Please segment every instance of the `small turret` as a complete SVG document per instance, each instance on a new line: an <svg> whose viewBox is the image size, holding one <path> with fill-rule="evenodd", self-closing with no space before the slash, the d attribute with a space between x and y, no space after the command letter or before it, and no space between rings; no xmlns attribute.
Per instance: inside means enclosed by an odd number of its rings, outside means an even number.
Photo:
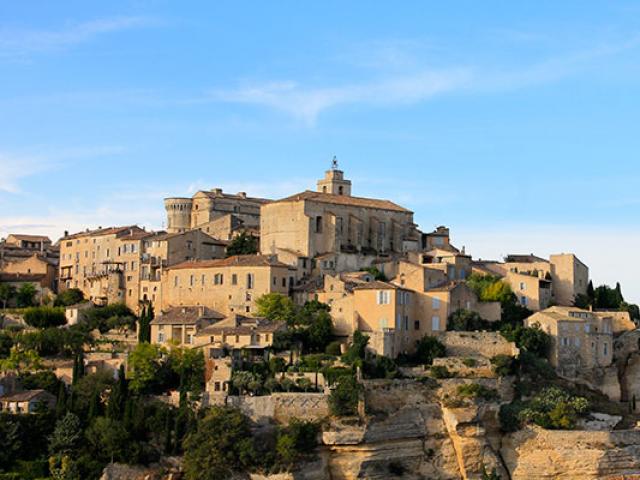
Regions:
<svg viewBox="0 0 640 480"><path fill-rule="evenodd" d="M325 177L317 182L317 192L326 193L337 195L351 196L351 180L344 180L344 172L339 169L336 157L334 156L331 169L325 172Z"/></svg>
<svg viewBox="0 0 640 480"><path fill-rule="evenodd" d="M176 233L183 232L191 228L191 214L193 202L191 198L166 198L164 201L165 207L167 214L167 232L172 233Z"/></svg>

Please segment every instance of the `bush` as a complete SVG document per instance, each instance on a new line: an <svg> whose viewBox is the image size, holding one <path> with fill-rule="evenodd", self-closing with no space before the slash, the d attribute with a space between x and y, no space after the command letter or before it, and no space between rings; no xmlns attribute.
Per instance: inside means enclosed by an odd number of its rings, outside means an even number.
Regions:
<svg viewBox="0 0 640 480"><path fill-rule="evenodd" d="M331 341L327 346L324 352L330 355L339 356L341 355L341 342L337 341Z"/></svg>
<svg viewBox="0 0 640 480"><path fill-rule="evenodd" d="M553 429L573 429L580 415L587 413L590 404L586 398L577 396L573 396L568 392L558 387L552 386L544 389L531 399L520 412L518 417L520 421L534 423L544 428Z"/></svg>
<svg viewBox="0 0 640 480"><path fill-rule="evenodd" d="M74 305L83 301L84 299L84 294L80 289L76 288L71 288L60 293L56 298L54 302L54 306L67 306Z"/></svg>
<svg viewBox="0 0 640 480"><path fill-rule="evenodd" d="M331 413L336 416L351 416L357 414L357 410L359 398L360 386L353 375L341 376L337 381L336 387L332 389L329 399L329 405Z"/></svg>
<svg viewBox="0 0 640 480"><path fill-rule="evenodd" d="M458 309L449 316L447 324L447 330L458 331L492 330L492 323L485 320L476 312L464 309Z"/></svg>
<svg viewBox="0 0 640 480"><path fill-rule="evenodd" d="M24 319L27 324L35 328L40 328L40 329L60 326L66 324L65 310L60 307L45 307L32 307L27 309L24 314Z"/></svg>
<svg viewBox="0 0 640 480"><path fill-rule="evenodd" d="M443 379L450 378L454 375L447 368L447 367L440 365L436 365L438 366L431 366L430 369L430 375L434 378L439 379Z"/></svg>
<svg viewBox="0 0 640 480"><path fill-rule="evenodd" d="M458 386L456 391L458 396L462 398L480 399L487 400L493 400L499 398L496 390L477 383L471 383L469 384L464 384Z"/></svg>
<svg viewBox="0 0 640 480"><path fill-rule="evenodd" d="M473 358L464 358L462 361L462 362L466 367L471 368L476 367L477 365L477 360Z"/></svg>
<svg viewBox="0 0 640 480"><path fill-rule="evenodd" d="M515 342L518 348L523 351L531 353L540 357L546 357L551 343L550 337L547 333L540 329L540 325L536 323L529 327L507 325L500 330L502 336L509 341Z"/></svg>
<svg viewBox="0 0 640 480"><path fill-rule="evenodd" d="M490 361L492 365L492 371L497 375L502 377L512 375L516 372L517 367L517 363L516 359L512 356L507 355L503 354L499 354L491 358Z"/></svg>
<svg viewBox="0 0 640 480"><path fill-rule="evenodd" d="M419 340L416 346L416 351L412 358L415 361L422 364L431 365L434 358L445 356L446 351L445 347L436 337L430 336L425 336Z"/></svg>

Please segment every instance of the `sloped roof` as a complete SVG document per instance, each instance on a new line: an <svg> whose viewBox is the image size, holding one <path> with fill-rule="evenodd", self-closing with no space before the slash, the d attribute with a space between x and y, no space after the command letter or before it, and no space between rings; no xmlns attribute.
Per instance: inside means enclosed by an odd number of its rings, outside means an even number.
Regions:
<svg viewBox="0 0 640 480"><path fill-rule="evenodd" d="M150 323L156 325L189 325L196 324L200 319L211 320L220 320L226 317L224 315L216 311L206 307L194 306L182 306L180 307L174 307L156 316Z"/></svg>
<svg viewBox="0 0 640 480"><path fill-rule="evenodd" d="M48 396L51 398L55 398L52 394L42 389L37 389L35 390L28 390L7 395L0 397L0 402L21 402L30 401L42 395Z"/></svg>
<svg viewBox="0 0 640 480"><path fill-rule="evenodd" d="M247 317L242 315L232 314L224 320L208 326L199 331L197 335L202 336L216 334L239 335L246 335L253 332L262 333L272 333L281 329L285 326L284 322L273 322L265 318L257 317Z"/></svg>
<svg viewBox="0 0 640 480"><path fill-rule="evenodd" d="M273 203L297 202L302 201L308 201L338 205L352 206L364 208L373 208L400 212L411 213L411 211L400 206L392 202L387 200L331 194L306 190L306 191L272 202Z"/></svg>
<svg viewBox="0 0 640 480"><path fill-rule="evenodd" d="M533 254L510 254L505 257L505 263L529 263L542 262L549 263L549 261L543 258L537 256Z"/></svg>
<svg viewBox="0 0 640 480"><path fill-rule="evenodd" d="M18 234L9 234L8 237L12 237L18 240L31 241L42 241L51 243L51 239L47 236L41 235Z"/></svg>
<svg viewBox="0 0 640 480"><path fill-rule="evenodd" d="M391 283L376 280L369 282L365 282L360 285L354 287L353 290L373 290L371 289L380 290L395 290L403 288Z"/></svg>
<svg viewBox="0 0 640 480"><path fill-rule="evenodd" d="M242 267L280 267L294 269L294 268L271 257L266 255L236 255L224 259L202 260L190 260L168 267L168 269L194 269L231 267L235 266Z"/></svg>
<svg viewBox="0 0 640 480"><path fill-rule="evenodd" d="M115 234L119 234L127 231L127 230L144 232L144 230L136 225L129 225L131 226L112 227L90 230L75 233L62 238L62 240L66 240L85 237L88 236L99 236Z"/></svg>

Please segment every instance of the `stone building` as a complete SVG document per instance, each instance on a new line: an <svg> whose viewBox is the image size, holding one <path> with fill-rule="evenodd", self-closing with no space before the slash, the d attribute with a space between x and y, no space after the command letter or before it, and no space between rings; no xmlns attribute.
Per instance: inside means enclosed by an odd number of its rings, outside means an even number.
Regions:
<svg viewBox="0 0 640 480"><path fill-rule="evenodd" d="M224 193L222 189L217 188L207 191L199 191L190 198L182 197L176 197L166 198L164 202L167 215L167 230L170 234L197 228L206 232L209 227L211 234L220 233L221 224L215 220L232 215L246 227L258 227L260 223L260 209L262 205L268 203L267 199L248 197L245 192L234 194Z"/></svg>
<svg viewBox="0 0 640 480"><path fill-rule="evenodd" d="M174 307L160 312L150 323L151 331L151 342L162 345L170 344L174 345L191 347L195 345L195 337L199 331L208 326L223 319L224 315L203 306L183 306L181 307Z"/></svg>
<svg viewBox="0 0 640 480"><path fill-rule="evenodd" d="M525 320L525 326L539 324L541 329L551 336L551 346L549 354L549 361L555 367L559 374L569 377L574 377L582 370L597 367L606 367L611 365L613 356L613 334L612 317L603 315L598 315L593 312L573 307L554 306L532 315Z"/></svg>
<svg viewBox="0 0 640 480"><path fill-rule="evenodd" d="M264 204L261 209L260 226L260 249L263 254L280 254L281 249L293 253L299 258L319 261L331 272L352 271L368 265L378 256L386 257L401 254L408 249L417 249L419 235L413 220L412 212L390 201L351 196L351 182L344 179L343 172L335 168L326 172L325 178L318 182L317 191L305 191L283 199Z"/></svg>
<svg viewBox="0 0 640 480"><path fill-rule="evenodd" d="M148 232L137 226L103 228L65 236L60 240L60 271L59 278L61 290L68 288L80 288L87 298L97 304L105 304L122 302L137 313L141 301L161 302L161 273L163 269L180 262L201 259L207 260L224 256L224 244L198 230L187 231L179 234L167 234L163 232Z"/></svg>
<svg viewBox="0 0 640 480"><path fill-rule="evenodd" d="M549 260L530 254L528 255L508 255L503 262L491 261L481 261L473 262L472 269L475 273L496 275L502 277L510 286L522 306L534 311L544 310L552 304L564 306L572 306L578 295L586 295L589 278L589 268L573 254L561 254L551 255Z"/></svg>
<svg viewBox="0 0 640 480"><path fill-rule="evenodd" d="M9 234L6 239L0 242L0 282L8 283L18 288L25 283L31 283L36 287L38 300L53 295L57 290L57 272L59 261L59 248L52 245L51 241L47 236L19 234Z"/></svg>
<svg viewBox="0 0 640 480"><path fill-rule="evenodd" d="M255 300L268 293L279 293L288 295L295 282L296 269L279 261L274 257L262 255L241 255L223 259L204 261L186 261L168 268L162 278L162 309L166 308L187 305L202 305L228 315L232 313L251 313L255 311Z"/></svg>
<svg viewBox="0 0 640 480"><path fill-rule="evenodd" d="M36 413L41 406L47 409L51 409L55 408L56 401L56 397L45 390L39 389L34 390L27 390L2 396L0 396L0 412L6 412L14 414L31 414Z"/></svg>

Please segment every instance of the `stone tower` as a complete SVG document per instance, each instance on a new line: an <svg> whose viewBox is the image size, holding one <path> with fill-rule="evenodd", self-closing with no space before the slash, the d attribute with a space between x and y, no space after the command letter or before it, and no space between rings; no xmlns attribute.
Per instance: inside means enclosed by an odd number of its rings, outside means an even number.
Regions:
<svg viewBox="0 0 640 480"><path fill-rule="evenodd" d="M182 198L174 197L164 199L165 208L167 213L167 232L172 233L176 233L183 232L191 228L191 217L193 201L191 198Z"/></svg>
<svg viewBox="0 0 640 480"><path fill-rule="evenodd" d="M351 181L344 179L344 172L338 169L338 163L334 156L331 169L325 172L325 177L317 182L317 191L319 192L337 195L351 196Z"/></svg>

